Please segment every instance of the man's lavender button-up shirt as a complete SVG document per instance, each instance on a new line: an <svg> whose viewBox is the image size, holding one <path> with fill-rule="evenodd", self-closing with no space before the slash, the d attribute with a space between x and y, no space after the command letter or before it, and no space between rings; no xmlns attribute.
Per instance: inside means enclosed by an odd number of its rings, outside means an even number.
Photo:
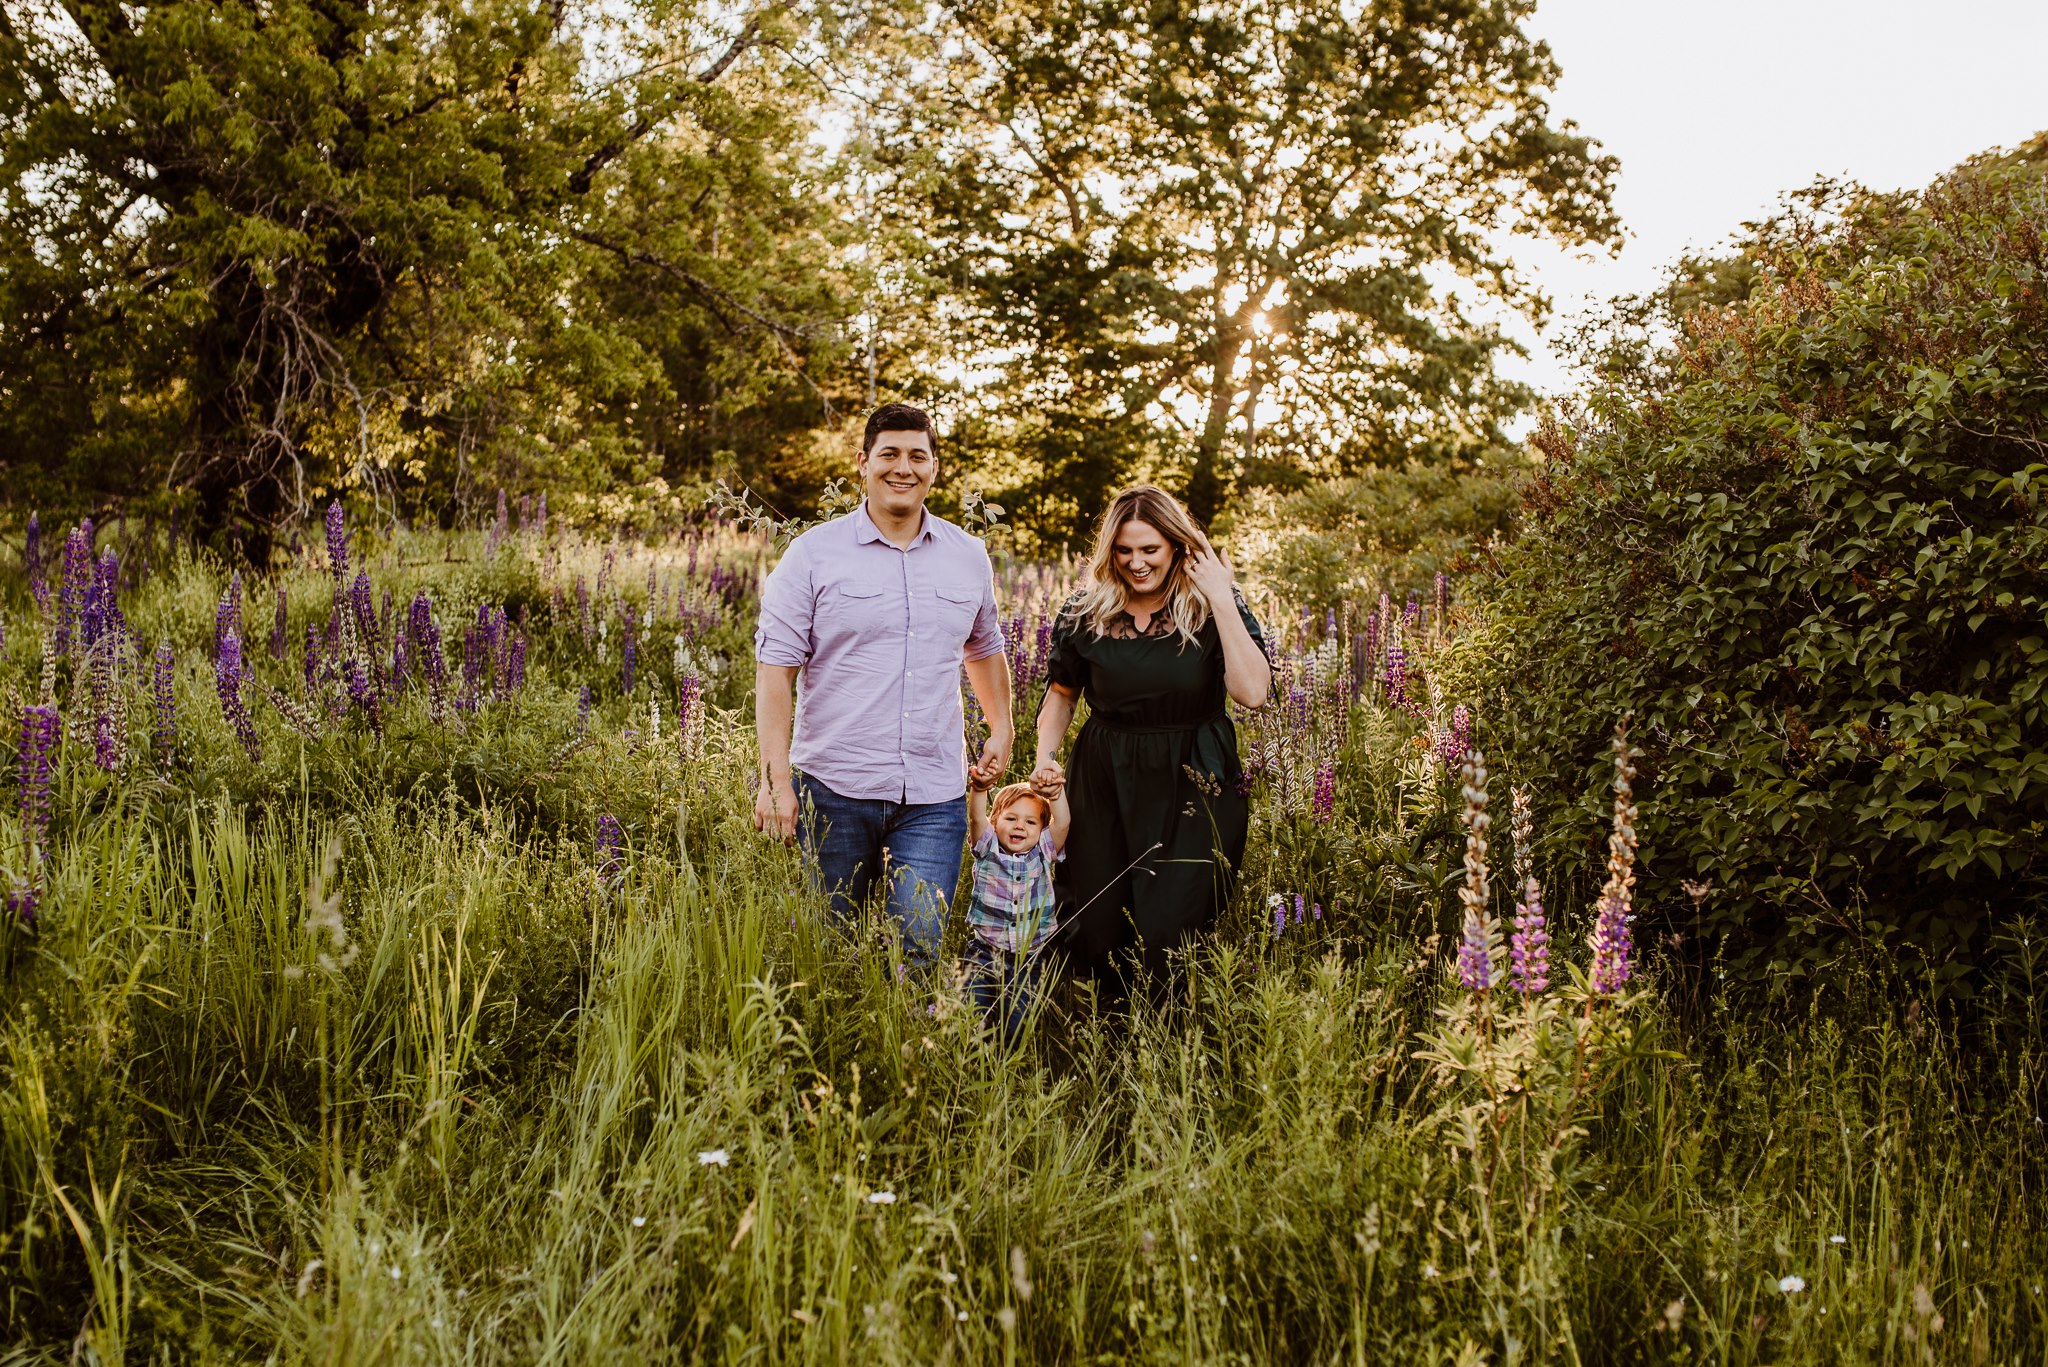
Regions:
<svg viewBox="0 0 2048 1367"><path fill-rule="evenodd" d="M967 762L960 678L961 664L1004 651L988 552L980 540L926 511L922 530L902 549L883 537L863 505L854 512L809 530L790 544L766 582L754 641L759 663L800 669L791 765L841 796L918 804L950 801L964 796Z"/></svg>

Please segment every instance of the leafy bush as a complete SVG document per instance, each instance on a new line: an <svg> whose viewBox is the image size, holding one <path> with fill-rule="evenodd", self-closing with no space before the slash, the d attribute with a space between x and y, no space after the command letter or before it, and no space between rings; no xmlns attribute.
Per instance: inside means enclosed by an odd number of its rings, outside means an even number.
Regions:
<svg viewBox="0 0 2048 1367"><path fill-rule="evenodd" d="M1969 165L1917 196L1859 196L1837 215L1774 224L1749 247L1757 271L1743 298L1688 313L1670 342L1598 379L1579 412L1538 434L1548 462L1524 491L1521 536L1501 557L1485 625L1465 638L1460 686L1486 700L1494 748L1539 796L1574 782L1546 769L1552 757L1591 756L1617 716L1632 713L1642 754L1643 905L1658 929L1717 937L1729 972L1752 983L1813 974L1833 956L1910 943L1940 989L1968 994L1972 967L1997 923L2038 904L2047 872L2048 740L2042 691L2048 668L2048 190L2027 166ZM1577 808L1552 813L1552 840L1568 862L1590 865L1604 774L1577 775Z"/></svg>

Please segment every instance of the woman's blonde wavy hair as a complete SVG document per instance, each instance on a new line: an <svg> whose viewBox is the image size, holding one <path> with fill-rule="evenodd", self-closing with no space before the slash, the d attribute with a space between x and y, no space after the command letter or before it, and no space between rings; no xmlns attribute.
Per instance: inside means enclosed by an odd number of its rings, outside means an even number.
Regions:
<svg viewBox="0 0 2048 1367"><path fill-rule="evenodd" d="M1154 485L1137 485L1119 491L1112 499L1100 525L1089 559L1088 576L1073 611L1095 636L1107 636L1117 618L1126 611L1132 594L1115 566L1114 541L1124 525L1140 520L1158 530L1175 552L1165 583L1164 611L1184 643L1194 643L1209 617L1209 606L1186 572L1189 557L1203 549L1203 532L1174 496Z"/></svg>

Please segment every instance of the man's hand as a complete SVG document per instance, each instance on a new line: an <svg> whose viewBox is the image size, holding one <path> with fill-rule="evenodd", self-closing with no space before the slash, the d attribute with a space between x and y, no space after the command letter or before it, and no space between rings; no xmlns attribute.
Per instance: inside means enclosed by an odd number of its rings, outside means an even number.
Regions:
<svg viewBox="0 0 2048 1367"><path fill-rule="evenodd" d="M992 787L1008 768L1010 762L1013 737L992 733L984 743L979 760L969 768L970 779L985 787Z"/></svg>
<svg viewBox="0 0 2048 1367"><path fill-rule="evenodd" d="M777 836L786 844L794 843L797 831L798 805L792 782L786 777L778 782L765 777L759 787L753 817L755 830Z"/></svg>
<svg viewBox="0 0 2048 1367"><path fill-rule="evenodd" d="M1039 763L1029 780L1034 793L1049 799L1056 798L1062 793L1066 782L1063 768L1056 760L1044 760Z"/></svg>

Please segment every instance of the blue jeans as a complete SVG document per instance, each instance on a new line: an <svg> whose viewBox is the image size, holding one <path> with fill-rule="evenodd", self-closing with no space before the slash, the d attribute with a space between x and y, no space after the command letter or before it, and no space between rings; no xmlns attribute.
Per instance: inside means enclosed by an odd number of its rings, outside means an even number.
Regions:
<svg viewBox="0 0 2048 1367"><path fill-rule="evenodd" d="M926 804L843 797L806 774L792 775L800 810L799 832L803 847L836 915L850 922L871 896L887 863L886 909L900 931L907 961L926 968L937 960L949 911L959 880L967 832L965 799Z"/></svg>
<svg viewBox="0 0 2048 1367"><path fill-rule="evenodd" d="M998 948L971 934L962 957L967 970L967 993L986 1021L998 1027L1006 1041L1013 1041L1021 1033L1039 997L1049 948L1042 944L1035 952L1015 953Z"/></svg>

